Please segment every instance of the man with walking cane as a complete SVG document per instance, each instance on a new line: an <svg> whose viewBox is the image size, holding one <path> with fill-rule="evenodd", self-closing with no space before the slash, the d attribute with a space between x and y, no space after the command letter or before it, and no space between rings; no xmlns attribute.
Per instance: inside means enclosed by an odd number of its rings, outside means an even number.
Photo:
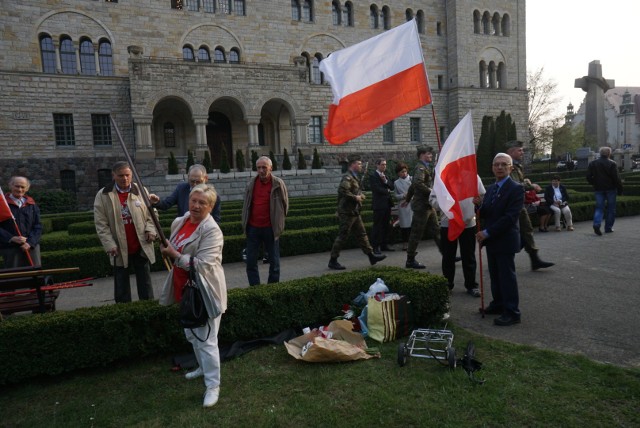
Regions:
<svg viewBox="0 0 640 428"><path fill-rule="evenodd" d="M155 255L153 243L157 235L157 231L141 192L146 191L132 182L132 171L128 162L120 161L114 164L112 170L113 183L101 189L96 196L94 203L94 218L97 234L106 252L110 257L114 267L114 296L116 303L131 302L131 293L128 266L132 265L135 272L139 300L150 300L154 298L150 272L150 263L155 263Z"/></svg>

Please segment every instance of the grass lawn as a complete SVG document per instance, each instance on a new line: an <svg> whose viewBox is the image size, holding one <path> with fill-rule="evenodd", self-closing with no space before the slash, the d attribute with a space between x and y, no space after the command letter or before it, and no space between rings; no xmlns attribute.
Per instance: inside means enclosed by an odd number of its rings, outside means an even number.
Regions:
<svg viewBox="0 0 640 428"><path fill-rule="evenodd" d="M223 364L220 402L213 408L205 410L201 406L204 389L202 379L186 381L182 374L170 371L170 356L160 356L141 362L124 363L99 370L89 370L61 377L34 380L24 384L3 387L0 397L0 427L202 427L371 427L375 426L410 427L442 426L449 427L507 426L584 427L640 426L640 370L620 368L596 363L582 357L565 355L498 341L453 328L455 336L454 345L460 355L470 339L475 342L477 359L483 363L483 369L475 374L487 381L482 385L471 382L462 368L451 370L435 361L410 356L405 367L397 365L397 349L400 341L381 345L370 341L382 351L382 358L339 364L313 364L301 362L288 355L284 346L268 346Z"/></svg>

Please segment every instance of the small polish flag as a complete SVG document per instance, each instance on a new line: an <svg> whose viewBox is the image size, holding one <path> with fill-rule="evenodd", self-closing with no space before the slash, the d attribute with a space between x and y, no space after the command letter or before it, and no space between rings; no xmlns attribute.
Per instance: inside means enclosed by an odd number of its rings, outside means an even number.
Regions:
<svg viewBox="0 0 640 428"><path fill-rule="evenodd" d="M3 192L1 188L0 189L0 222L6 221L6 220L14 218L7 201Z"/></svg>
<svg viewBox="0 0 640 428"><path fill-rule="evenodd" d="M474 211L473 198L479 194L484 194L484 187L477 173L476 156L471 112L468 112L451 133L442 147L435 171L435 177L433 191L436 195L438 204L441 210L449 218L448 239L453 242L465 230L465 222L473 217Z"/></svg>
<svg viewBox="0 0 640 428"><path fill-rule="evenodd" d="M329 108L328 122L323 134L331 144L338 145L364 134L404 114L432 102L421 45L415 19L393 29L357 44L333 53L320 63L320 69L331 86L334 98Z"/></svg>

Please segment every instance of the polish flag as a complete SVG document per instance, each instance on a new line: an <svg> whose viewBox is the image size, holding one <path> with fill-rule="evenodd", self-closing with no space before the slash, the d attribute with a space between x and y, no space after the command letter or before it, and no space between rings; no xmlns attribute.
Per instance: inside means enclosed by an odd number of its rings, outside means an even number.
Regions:
<svg viewBox="0 0 640 428"><path fill-rule="evenodd" d="M3 192L1 188L0 189L0 197L1 195L0 204L0 222L6 221L6 220L14 218L7 201Z"/></svg>
<svg viewBox="0 0 640 428"><path fill-rule="evenodd" d="M333 53L320 62L320 69L331 86L334 98L329 108L328 122L323 134L331 144L338 145L368 132L404 114L432 102L420 40L414 19L400 26L357 44Z"/></svg>
<svg viewBox="0 0 640 428"><path fill-rule="evenodd" d="M471 111L457 125L447 139L442 147L435 170L435 177L433 189L435 193L439 207L449 220L448 237L450 241L456 240L465 228L465 222L472 218L475 213L472 199L480 193L484 193L484 188L477 174L476 156Z"/></svg>

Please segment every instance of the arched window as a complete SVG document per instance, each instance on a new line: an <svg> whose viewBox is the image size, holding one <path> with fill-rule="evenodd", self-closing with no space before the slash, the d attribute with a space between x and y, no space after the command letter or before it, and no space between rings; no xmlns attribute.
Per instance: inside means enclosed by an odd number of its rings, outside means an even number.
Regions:
<svg viewBox="0 0 640 428"><path fill-rule="evenodd" d="M483 14L482 21L483 32L486 36L491 34L491 17L488 11L487 11Z"/></svg>
<svg viewBox="0 0 640 428"><path fill-rule="evenodd" d="M342 15L339 2L335 0L332 3L332 19L333 25L337 26L341 25L342 21Z"/></svg>
<svg viewBox="0 0 640 428"><path fill-rule="evenodd" d="M75 193L77 189L76 186L76 176L75 171L71 170L61 170L60 172L61 188L62 190L71 192Z"/></svg>
<svg viewBox="0 0 640 428"><path fill-rule="evenodd" d="M482 30L482 20L480 12L476 9L473 14L473 23L474 33L477 34L481 34Z"/></svg>
<svg viewBox="0 0 640 428"><path fill-rule="evenodd" d="M497 12L493 14L492 23L492 34L499 36L501 33L501 20L500 16Z"/></svg>
<svg viewBox="0 0 640 428"><path fill-rule="evenodd" d="M188 61L195 61L194 53L192 48L189 46L184 46L183 49L183 60Z"/></svg>
<svg viewBox="0 0 640 428"><path fill-rule="evenodd" d="M487 66L484 60L479 62L479 84L480 88L484 88L488 87Z"/></svg>
<svg viewBox="0 0 640 428"><path fill-rule="evenodd" d="M207 47L203 46L198 49L198 61L201 62L211 62L211 59L209 51Z"/></svg>
<svg viewBox="0 0 640 428"><path fill-rule="evenodd" d="M204 12L207 13L215 13L215 0L202 0L202 4Z"/></svg>
<svg viewBox="0 0 640 428"><path fill-rule="evenodd" d="M413 19L414 15L412 10L410 9L406 9L405 14L405 18L407 22Z"/></svg>
<svg viewBox="0 0 640 428"><path fill-rule="evenodd" d="M80 55L81 73L84 75L96 75L96 69L95 54L93 44L90 39L83 39L80 44Z"/></svg>
<svg viewBox="0 0 640 428"><path fill-rule="evenodd" d="M301 19L301 10L300 1L298 0L291 0L291 6L292 20L296 21L300 21Z"/></svg>
<svg viewBox="0 0 640 428"><path fill-rule="evenodd" d="M67 37L63 37L65 38L61 38L60 51L60 60L63 74L76 74L77 70L76 55L72 40Z"/></svg>
<svg viewBox="0 0 640 428"><path fill-rule="evenodd" d="M388 6L384 6L382 9L382 14L383 28L388 31L391 27L391 14Z"/></svg>
<svg viewBox="0 0 640 428"><path fill-rule="evenodd" d="M311 65L311 74L310 72L311 79L311 83L317 84L321 84L322 83L322 79L321 74L319 67L320 61L317 57L312 57L310 67Z"/></svg>
<svg viewBox="0 0 640 428"><path fill-rule="evenodd" d="M503 36L510 36L510 17L507 13L502 17L501 28L501 32Z"/></svg>
<svg viewBox="0 0 640 428"><path fill-rule="evenodd" d="M56 57L55 50L52 38L47 35L42 35L40 39L41 56L43 72L46 73L56 73Z"/></svg>
<svg viewBox="0 0 640 428"><path fill-rule="evenodd" d="M416 22L419 34L424 34L425 32L425 23L424 12L420 9L416 14Z"/></svg>
<svg viewBox="0 0 640 428"><path fill-rule="evenodd" d="M343 12L343 19L342 21L345 26L353 27L354 26L353 15L353 7L352 3L350 1L346 2L342 10Z"/></svg>
<svg viewBox="0 0 640 428"><path fill-rule="evenodd" d="M111 43L107 40L101 40L99 43L99 58L100 74L103 76L114 76L114 71L112 53Z"/></svg>
<svg viewBox="0 0 640 428"><path fill-rule="evenodd" d="M214 62L217 63L225 63L226 61L225 54L223 49L219 47L217 47L214 51Z"/></svg>
<svg viewBox="0 0 640 428"><path fill-rule="evenodd" d="M370 9L370 28L373 29L378 29L379 27L379 15L377 6L371 4Z"/></svg>
<svg viewBox="0 0 640 428"><path fill-rule="evenodd" d="M305 0L303 1L302 12L302 20L306 22L312 22L314 18L313 14L312 1L310 0Z"/></svg>
<svg viewBox="0 0 640 428"><path fill-rule="evenodd" d="M175 127L174 127L173 123L170 122L166 122L163 127L164 142L164 146L167 147L176 147Z"/></svg>
<svg viewBox="0 0 640 428"><path fill-rule="evenodd" d="M232 48L229 53L229 63L236 63L234 64L240 63L240 55L238 49L234 48Z"/></svg>
<svg viewBox="0 0 640 428"><path fill-rule="evenodd" d="M231 0L220 0L219 2L219 6L218 13L225 14L231 14Z"/></svg>
<svg viewBox="0 0 640 428"><path fill-rule="evenodd" d="M245 0L234 0L234 9L235 15L240 16L245 16L246 12L245 11Z"/></svg>

